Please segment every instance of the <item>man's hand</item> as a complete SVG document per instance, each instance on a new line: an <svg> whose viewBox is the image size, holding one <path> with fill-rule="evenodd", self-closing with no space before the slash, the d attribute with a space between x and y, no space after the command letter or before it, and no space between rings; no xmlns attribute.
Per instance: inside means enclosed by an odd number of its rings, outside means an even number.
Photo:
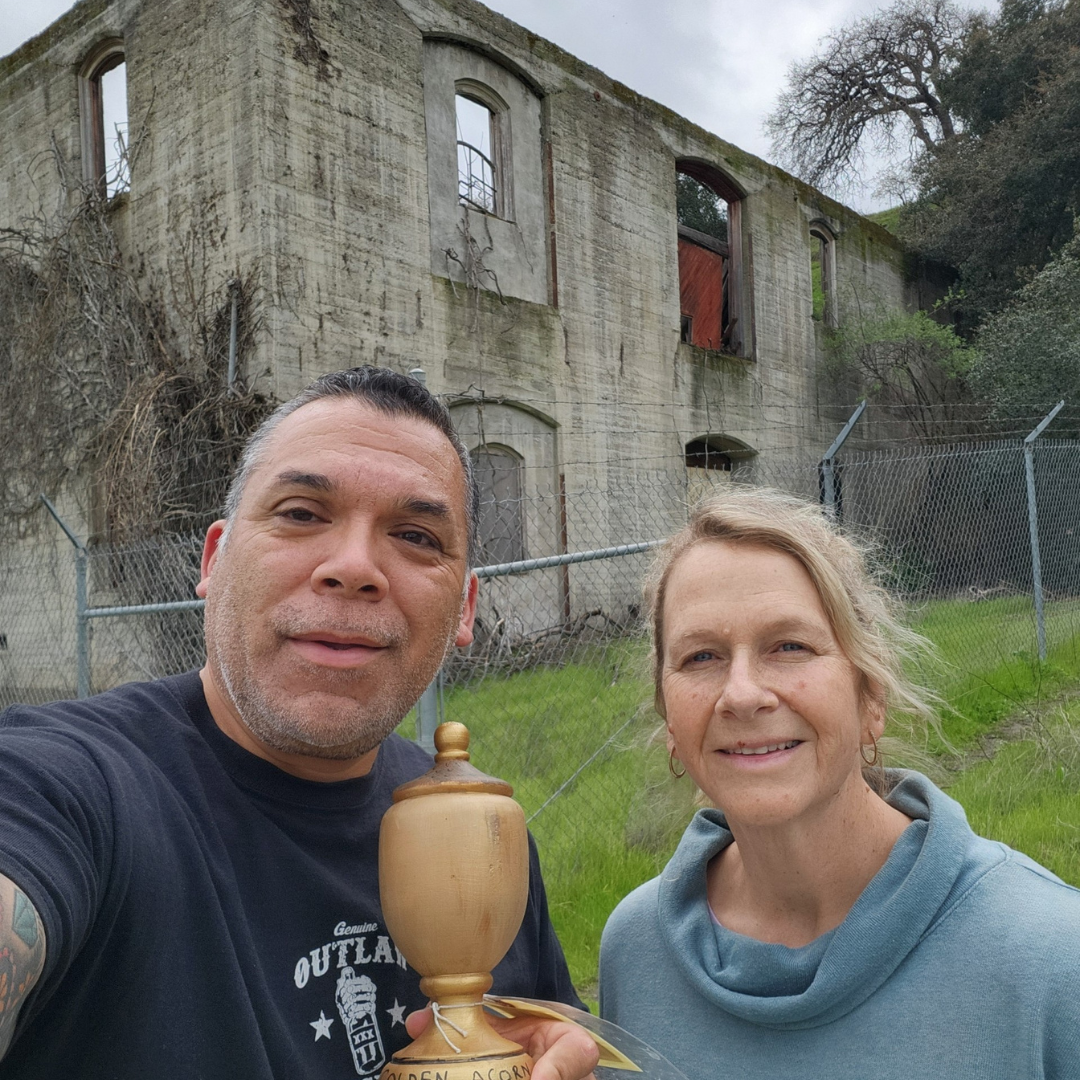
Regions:
<svg viewBox="0 0 1080 1080"><path fill-rule="evenodd" d="M505 1038L517 1043L532 1057L535 1066L530 1080L592 1080L592 1071L599 1059L599 1048L586 1031L569 1023L533 1017L502 1018L488 1014L486 1018L494 1029ZM422 1011L412 1013L406 1019L406 1027L410 1037L416 1038L433 1019L430 1007Z"/></svg>
<svg viewBox="0 0 1080 1080"><path fill-rule="evenodd" d="M5 876L0 875L0 1059L5 1055L11 1041L19 1011L25 999L41 974L45 959L45 935L40 919L34 906L18 886Z"/></svg>

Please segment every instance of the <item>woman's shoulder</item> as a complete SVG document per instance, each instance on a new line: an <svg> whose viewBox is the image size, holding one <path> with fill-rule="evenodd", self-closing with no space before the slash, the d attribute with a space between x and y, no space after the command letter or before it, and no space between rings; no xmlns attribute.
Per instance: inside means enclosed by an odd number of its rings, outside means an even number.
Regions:
<svg viewBox="0 0 1080 1080"><path fill-rule="evenodd" d="M731 835L717 810L699 810L687 826L674 853L660 875L645 882L627 895L616 907L609 918L602 939L612 946L617 943L659 936L663 920L668 938L673 924L696 929L709 924L710 918L705 897L705 870L711 858L731 841Z"/></svg>
<svg viewBox="0 0 1080 1080"><path fill-rule="evenodd" d="M1028 856L997 841L976 836L969 850L968 862L971 872L961 876L928 936L933 937L943 932L947 938L963 938L982 943L979 952L990 950L1000 963L1031 966L1047 974L1052 970L1068 971L1071 978L1080 978L1080 891Z"/></svg>
<svg viewBox="0 0 1080 1080"><path fill-rule="evenodd" d="M1053 913L1057 919L1066 920L1071 931L1080 931L1080 890L1064 881L1050 870L1023 853L997 841L979 838L980 842L1000 852L1000 861L992 872L985 875L981 883L991 898L1009 903L1011 908L1028 912Z"/></svg>
<svg viewBox="0 0 1080 1080"><path fill-rule="evenodd" d="M629 936L633 937L657 925L658 921L657 907L660 877L655 877L638 886L620 901L610 915L603 931L602 943L613 944Z"/></svg>
<svg viewBox="0 0 1080 1080"><path fill-rule="evenodd" d="M601 1015L648 1038L641 1011L656 1004L655 995L661 985L666 985L671 978L672 959L661 934L658 911L658 877L639 886L620 901L609 918L602 934L599 967L599 994ZM647 986L651 992L642 993Z"/></svg>
<svg viewBox="0 0 1080 1080"><path fill-rule="evenodd" d="M935 921L935 925L975 907L986 917L1017 921L1026 910L1055 911L1073 927L1080 914L1080 891L1023 853L999 841L973 833L962 806L925 777L913 772L896 772L896 782L886 798L917 821L925 818L925 837L919 855L920 862L932 864L931 874L948 882L949 887Z"/></svg>

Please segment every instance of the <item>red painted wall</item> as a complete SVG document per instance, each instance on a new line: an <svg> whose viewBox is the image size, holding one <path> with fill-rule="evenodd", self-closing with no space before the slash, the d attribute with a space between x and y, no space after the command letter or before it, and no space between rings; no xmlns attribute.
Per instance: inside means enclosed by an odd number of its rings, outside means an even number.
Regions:
<svg viewBox="0 0 1080 1080"><path fill-rule="evenodd" d="M678 255L681 313L692 318L691 336L692 344L705 348L721 349L723 330L722 322L724 258L716 253L680 237L678 241Z"/></svg>

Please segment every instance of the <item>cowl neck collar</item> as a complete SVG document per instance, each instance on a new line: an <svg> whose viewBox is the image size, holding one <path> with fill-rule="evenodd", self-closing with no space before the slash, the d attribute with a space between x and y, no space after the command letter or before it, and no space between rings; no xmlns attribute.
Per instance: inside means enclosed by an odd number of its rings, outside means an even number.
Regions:
<svg viewBox="0 0 1080 1080"><path fill-rule="evenodd" d="M660 879L658 898L661 932L689 980L705 997L730 1014L759 1025L783 1029L809 1028L832 1022L861 1004L890 977L941 915L964 870L966 856L974 838L962 808L917 772L890 771L886 774L887 802L914 819L895 844L884 866L868 884L840 926L800 949L766 943L729 931L711 919L706 898L706 869L710 859L734 840L720 810L703 810L696 814Z"/></svg>

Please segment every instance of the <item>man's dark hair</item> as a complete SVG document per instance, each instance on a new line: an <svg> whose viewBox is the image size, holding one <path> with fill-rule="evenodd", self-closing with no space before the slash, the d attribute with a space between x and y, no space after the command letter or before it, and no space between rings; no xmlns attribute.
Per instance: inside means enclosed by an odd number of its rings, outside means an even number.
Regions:
<svg viewBox="0 0 1080 1080"><path fill-rule="evenodd" d="M448 409L417 380L387 368L366 365L323 375L308 386L297 396L277 408L249 438L226 495L224 514L227 524L223 541L227 540L228 530L238 511L244 489L253 469L260 463L266 444L279 424L289 415L306 405L322 399L340 398L353 399L390 416L411 417L428 423L447 438L457 455L464 470L468 535L468 566L474 566L478 550L479 496L469 453L453 427Z"/></svg>

